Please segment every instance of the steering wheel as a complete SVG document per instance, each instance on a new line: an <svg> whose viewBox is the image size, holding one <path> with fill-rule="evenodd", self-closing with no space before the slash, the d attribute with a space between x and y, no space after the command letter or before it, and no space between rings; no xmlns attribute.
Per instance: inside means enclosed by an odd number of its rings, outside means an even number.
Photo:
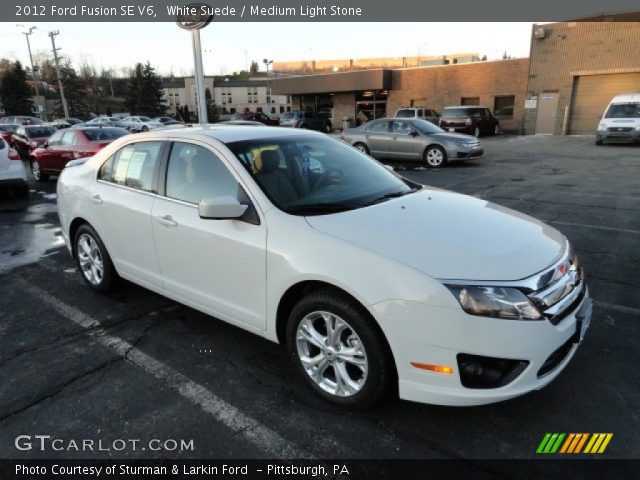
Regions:
<svg viewBox="0 0 640 480"><path fill-rule="evenodd" d="M327 186L335 185L341 182L343 176L343 172L337 169L330 169L325 171L315 184L315 188L321 188Z"/></svg>

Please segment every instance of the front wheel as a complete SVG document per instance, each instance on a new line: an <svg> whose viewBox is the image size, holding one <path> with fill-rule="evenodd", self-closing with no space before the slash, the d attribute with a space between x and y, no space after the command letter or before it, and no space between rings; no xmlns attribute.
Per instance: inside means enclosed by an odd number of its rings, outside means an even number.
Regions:
<svg viewBox="0 0 640 480"><path fill-rule="evenodd" d="M109 255L101 239L92 227L85 223L79 227L76 233L74 245L78 266L86 283L94 290L101 293L107 293L115 284L118 277Z"/></svg>
<svg viewBox="0 0 640 480"><path fill-rule="evenodd" d="M479 127L475 127L474 131L474 135L476 138L480 137L481 132Z"/></svg>
<svg viewBox="0 0 640 480"><path fill-rule="evenodd" d="M50 175L42 173L41 168L38 161L34 159L31 162L31 170L35 181L39 182L43 182L48 180Z"/></svg>
<svg viewBox="0 0 640 480"><path fill-rule="evenodd" d="M599 139L596 139L595 144L599 146L602 145L603 145L603 141Z"/></svg>
<svg viewBox="0 0 640 480"><path fill-rule="evenodd" d="M332 128L331 124L327 123L326 123L323 128L324 132L327 133L331 133L332 129Z"/></svg>
<svg viewBox="0 0 640 480"><path fill-rule="evenodd" d="M425 149L424 154L424 158L427 167L432 168L438 168L445 164L447 160L447 155L445 150L441 146L437 145L431 145Z"/></svg>
<svg viewBox="0 0 640 480"><path fill-rule="evenodd" d="M290 314L287 326L287 348L291 359L306 383L325 399L337 405L355 408L365 408L379 401L389 389L394 378L393 360L379 329L358 304L345 294L328 289L314 292L300 300Z"/></svg>
<svg viewBox="0 0 640 480"><path fill-rule="evenodd" d="M147 126L143 126L141 130L142 132L146 132L150 130L149 129Z"/></svg>
<svg viewBox="0 0 640 480"><path fill-rule="evenodd" d="M494 127L493 135L499 135L500 131L499 129L499 125L496 124Z"/></svg>
<svg viewBox="0 0 640 480"><path fill-rule="evenodd" d="M363 153L368 155L369 154L369 150L367 146L365 144L361 143L356 143L354 146L357 150Z"/></svg>

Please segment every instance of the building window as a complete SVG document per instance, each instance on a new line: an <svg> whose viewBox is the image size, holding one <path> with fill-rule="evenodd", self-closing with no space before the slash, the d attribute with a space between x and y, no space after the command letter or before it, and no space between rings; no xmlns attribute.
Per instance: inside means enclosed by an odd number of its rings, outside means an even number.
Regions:
<svg viewBox="0 0 640 480"><path fill-rule="evenodd" d="M231 114L235 114L236 112L236 108L233 107L229 109L230 113Z"/></svg>
<svg viewBox="0 0 640 480"><path fill-rule="evenodd" d="M462 97L461 100L461 105L465 106L469 105L470 106L479 106L480 102L479 101L479 97Z"/></svg>
<svg viewBox="0 0 640 480"><path fill-rule="evenodd" d="M510 95L508 96L496 96L494 104L494 115L504 118L509 118L513 117L514 108L515 102L515 95Z"/></svg>
<svg viewBox="0 0 640 480"><path fill-rule="evenodd" d="M276 112L276 108L275 107L271 107L270 109L270 113L273 114L277 113Z"/></svg>
<svg viewBox="0 0 640 480"><path fill-rule="evenodd" d="M279 112L282 113L284 113L285 110L283 106L280 106L279 108Z"/></svg>
<svg viewBox="0 0 640 480"><path fill-rule="evenodd" d="M259 88L251 86L253 87L247 87L248 103L251 104L257 104L258 102L258 89Z"/></svg>

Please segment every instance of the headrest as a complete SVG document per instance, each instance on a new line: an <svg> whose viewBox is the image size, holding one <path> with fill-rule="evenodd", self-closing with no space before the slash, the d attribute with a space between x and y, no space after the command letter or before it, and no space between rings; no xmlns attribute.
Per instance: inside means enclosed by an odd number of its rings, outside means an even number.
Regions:
<svg viewBox="0 0 640 480"><path fill-rule="evenodd" d="M262 150L259 155L255 159L255 168L257 172L262 173L267 173L273 171L277 169L280 163L280 156L277 150Z"/></svg>

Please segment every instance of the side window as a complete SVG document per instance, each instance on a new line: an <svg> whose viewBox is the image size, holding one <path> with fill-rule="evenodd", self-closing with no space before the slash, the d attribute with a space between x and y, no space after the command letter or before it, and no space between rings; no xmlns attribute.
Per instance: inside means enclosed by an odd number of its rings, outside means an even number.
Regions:
<svg viewBox="0 0 640 480"><path fill-rule="evenodd" d="M424 117L424 111L423 109L419 109L418 112L417 116L420 118Z"/></svg>
<svg viewBox="0 0 640 480"><path fill-rule="evenodd" d="M375 133L388 133L388 122L384 121L380 121L382 122L375 122L368 127L367 130L372 132Z"/></svg>
<svg viewBox="0 0 640 480"><path fill-rule="evenodd" d="M64 145L69 146L74 145L76 140L75 136L75 132L71 131L66 131L63 135L61 141L61 145Z"/></svg>
<svg viewBox="0 0 640 480"><path fill-rule="evenodd" d="M63 131L59 131L55 133L48 139L48 145L51 146L60 145L61 141L62 138L65 132Z"/></svg>
<svg viewBox="0 0 640 480"><path fill-rule="evenodd" d="M313 119L314 117L313 112L304 112L304 118L309 119Z"/></svg>
<svg viewBox="0 0 640 480"><path fill-rule="evenodd" d="M393 121L392 126L392 131L394 134L403 135L408 135L411 131L411 127L409 123L404 121Z"/></svg>
<svg viewBox="0 0 640 480"><path fill-rule="evenodd" d="M483 115L481 114L481 110L472 110L471 113L471 117L478 120L483 118Z"/></svg>
<svg viewBox="0 0 640 480"><path fill-rule="evenodd" d="M166 182L166 196L195 204L199 203L201 199L222 196L231 196L236 198L238 194L238 183L220 158L207 148L189 143L175 142L172 147L168 167Z"/></svg>
<svg viewBox="0 0 640 480"><path fill-rule="evenodd" d="M155 168L162 146L162 142L139 142L141 143L130 144L117 151L101 168L99 172L99 179L113 183L149 192L155 193L152 187Z"/></svg>

